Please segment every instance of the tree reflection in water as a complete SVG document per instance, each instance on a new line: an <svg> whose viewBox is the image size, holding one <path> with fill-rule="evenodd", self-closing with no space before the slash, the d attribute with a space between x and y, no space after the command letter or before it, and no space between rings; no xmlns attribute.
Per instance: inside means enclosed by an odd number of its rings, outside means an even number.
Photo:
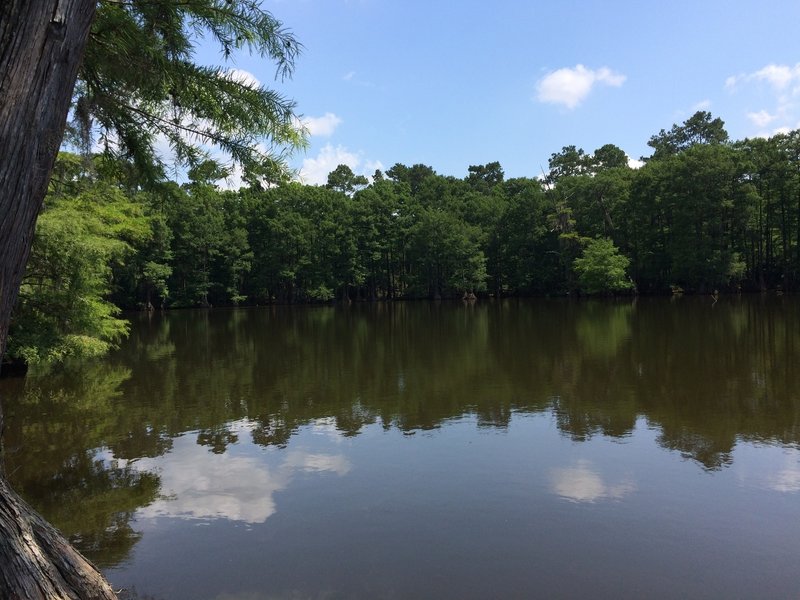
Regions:
<svg viewBox="0 0 800 600"><path fill-rule="evenodd" d="M191 442L222 458L219 468L246 477L259 471L252 465L223 463L229 449L246 439L259 446L288 449L286 466L268 475L266 489L279 490L292 470L314 467L291 453L290 440L301 427L327 422L337 436L356 436L369 424L408 432L436 429L465 415L474 416L479 427L507 428L517 413L550 414L561 434L579 442L600 435L623 440L632 435L640 419L657 432L658 445L693 459L705 469L718 470L730 464L738 440L798 447L800 436L800 316L795 299L785 298L683 298L676 301L643 298L633 301L481 301L476 304L408 303L222 311L193 311L135 316L130 340L107 360L0 383L0 391L7 400L7 467L14 486L102 567L123 561L138 538L130 523L137 510L150 506L155 514L166 509L159 495L168 494L154 460ZM553 472L553 486L559 495L576 501L622 497L633 489L629 481L602 482L587 462ZM789 465L769 483L774 489L800 490L797 465Z"/></svg>
<svg viewBox="0 0 800 600"><path fill-rule="evenodd" d="M151 503L157 496L160 483L158 475L136 469L129 461L116 459L115 452L104 445L109 441L117 438L126 416L117 409L122 383L132 375L127 367L93 364L76 371L68 369L24 380L4 380L4 394L17 394L10 406L6 439L8 450L6 466L10 477L21 494L62 531L79 550L100 567L112 566L124 560L140 536L132 529L130 522L136 510Z"/></svg>

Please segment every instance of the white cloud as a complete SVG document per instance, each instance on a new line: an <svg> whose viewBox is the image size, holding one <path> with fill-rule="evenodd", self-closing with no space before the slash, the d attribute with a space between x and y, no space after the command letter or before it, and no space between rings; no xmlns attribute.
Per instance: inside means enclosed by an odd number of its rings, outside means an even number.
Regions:
<svg viewBox="0 0 800 600"><path fill-rule="evenodd" d="M595 70L588 69L583 65L579 64L572 68L563 68L549 73L538 82L536 87L537 93L536 97L540 102L563 105L570 109L577 107L588 95L594 86L598 83L614 87L620 87L626 79L624 75L616 73L605 67Z"/></svg>
<svg viewBox="0 0 800 600"><path fill-rule="evenodd" d="M752 123L758 127L762 128L767 126L778 118L778 116L771 114L765 110L760 111L747 113L747 117Z"/></svg>
<svg viewBox="0 0 800 600"><path fill-rule="evenodd" d="M376 168L384 169L381 161L363 160L360 154L351 151L340 145L335 147L327 143L314 158L305 158L300 169L300 180L304 183L314 185L322 185L326 183L328 174L341 164L346 165L352 169L354 173L371 176Z"/></svg>
<svg viewBox="0 0 800 600"><path fill-rule="evenodd" d="M335 169L338 165L343 164L348 166L355 171L360 161L359 156L340 145L335 147L330 144L326 144L315 158L304 158L300 173L300 180L307 184L320 185L326 183L328 174Z"/></svg>
<svg viewBox="0 0 800 600"><path fill-rule="evenodd" d="M341 78L345 81L352 81L355 76L356 72L355 71L351 71L347 73Z"/></svg>
<svg viewBox="0 0 800 600"><path fill-rule="evenodd" d="M251 88L257 88L261 87L261 82L250 72L242 69L234 68L224 70L223 74L226 78L232 81L235 81Z"/></svg>
<svg viewBox="0 0 800 600"><path fill-rule="evenodd" d="M364 164L363 171L366 176L372 181L372 176L376 170L386 171L385 167L381 161L377 160L367 160Z"/></svg>
<svg viewBox="0 0 800 600"><path fill-rule="evenodd" d="M636 490L635 483L626 480L614 485L606 484L597 472L591 470L589 461L580 460L575 467L553 469L551 476L552 491L562 497L575 502L594 502L601 499L609 499L618 500Z"/></svg>
<svg viewBox="0 0 800 600"><path fill-rule="evenodd" d="M692 106L691 113L694 113L698 111L705 111L711 108L712 104L711 100L705 99Z"/></svg>
<svg viewBox="0 0 800 600"><path fill-rule="evenodd" d="M629 157L627 157L628 159L628 166L633 169L638 169L642 168L645 164L645 162L640 160Z"/></svg>
<svg viewBox="0 0 800 600"><path fill-rule="evenodd" d="M301 123L308 131L310 136L330 137L338 126L342 123L342 119L333 113L327 111L322 117L305 117L301 118Z"/></svg>
<svg viewBox="0 0 800 600"><path fill-rule="evenodd" d="M800 123L799 123L793 127L785 126L779 127L774 129L769 137L776 135L787 135L795 129L800 128Z"/></svg>
<svg viewBox="0 0 800 600"><path fill-rule="evenodd" d="M743 73L727 78L725 86L731 92L746 92L751 91L758 95L752 98L759 98L758 102L763 102L765 95L771 95L774 100L774 105L770 110L764 109L745 113L747 117L757 130L751 133L761 137L769 137L781 133L785 133L797 128L800 115L800 63L793 66L770 64L757 71L750 73Z"/></svg>
<svg viewBox="0 0 800 600"><path fill-rule="evenodd" d="M761 82L765 82L778 91L783 91L793 84L800 84L800 63L793 66L770 64L757 71L750 73L744 73L727 78L725 86L731 90L736 90L741 83ZM794 92L797 93L799 89L795 88Z"/></svg>

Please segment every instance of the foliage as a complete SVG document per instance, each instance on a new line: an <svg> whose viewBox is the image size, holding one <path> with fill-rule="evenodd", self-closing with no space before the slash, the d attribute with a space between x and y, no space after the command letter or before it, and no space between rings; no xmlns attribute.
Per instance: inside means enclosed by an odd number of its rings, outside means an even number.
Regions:
<svg viewBox="0 0 800 600"><path fill-rule="evenodd" d="M573 145L563 147L559 153L552 154L548 162L549 172L546 179L548 183L552 184L557 182L564 177L572 177L581 175L587 172L590 164L590 158L585 153L583 149L577 148Z"/></svg>
<svg viewBox="0 0 800 600"><path fill-rule="evenodd" d="M552 154L548 163L549 171L545 178L546 182L552 185L566 178L572 178L587 175L592 175L614 169L627 169L629 160L623 150L613 144L606 144L591 154L587 154L584 150L573 145L563 147L559 153Z"/></svg>
<svg viewBox="0 0 800 600"><path fill-rule="evenodd" d="M477 242L478 230L449 213L437 210L425 210L411 234L410 250L418 266L413 282L418 294L434 298L466 292L481 291L485 290L486 272L486 259Z"/></svg>
<svg viewBox="0 0 800 600"><path fill-rule="evenodd" d="M362 175L355 175L351 168L345 164L340 164L328 175L326 187L351 196L356 190L364 187L369 183L366 177Z"/></svg>
<svg viewBox="0 0 800 600"><path fill-rule="evenodd" d="M593 157L593 170L598 171L612 169L623 168L628 166L628 158L623 150L613 144L606 144L595 151Z"/></svg>
<svg viewBox="0 0 800 600"><path fill-rule="evenodd" d="M627 269L630 262L628 258L622 255L610 239L604 238L597 238L589 242L585 248L581 257L575 259L573 266L578 275L581 291L587 294L605 294L624 291L631 289L633 285L627 276Z"/></svg>
<svg viewBox="0 0 800 600"><path fill-rule="evenodd" d="M55 196L39 219L32 253L20 292L18 305L10 331L8 353L10 357L21 359L28 363L61 361L69 357L94 356L103 354L127 332L127 322L118 318L119 309L106 299L111 290L112 267L123 262L132 252L134 244L143 242L153 234L149 223L140 206L127 198L119 190L98 182L74 196Z"/></svg>
<svg viewBox="0 0 800 600"><path fill-rule="evenodd" d="M675 286L692 293L773 287L795 290L800 280L800 148L798 132L769 139L720 144L716 120L704 115L672 130L689 145L650 161L640 170L630 169L623 151L609 143L591 154L566 146L551 164L551 183L532 178L505 179L500 163L470 166L464 178L440 176L429 166L397 164L368 183L340 164L323 187L287 182L273 186L252 185L236 192L220 190L215 183L226 171L213 161L198 164L186 185L169 183L145 193L131 180L114 174L130 171L124 164L110 170L107 163L64 154L58 162L33 264L62 258L79 272L92 271L90 290L97 323L115 323L112 304L123 307L190 306L460 297L466 292L498 295L563 294L578 290L589 295L630 291L663 293ZM27 281L14 340L23 342L22 314L39 303L54 303L50 289L34 287L31 277L43 268L34 266ZM120 332L97 330L86 337L70 338L87 353L101 339L116 340ZM52 343L42 338L24 343L49 357ZM78 211L78 196L94 208ZM102 242L105 252L84 250ZM54 261L51 271L71 272ZM76 352L63 346L54 355ZM41 314L63 314L62 307ZM66 308L71 296L58 300Z"/></svg>
<svg viewBox="0 0 800 600"><path fill-rule="evenodd" d="M504 179L504 172L499 162L495 161L484 165L470 165L468 168L468 175L465 181L476 189L483 191L490 189L502 183Z"/></svg>
<svg viewBox="0 0 800 600"><path fill-rule="evenodd" d="M195 167L205 161L208 147L216 147L242 166L246 176L252 183L263 177L273 179L285 169L285 152L304 145L304 131L298 128L294 103L275 91L248 79L235 69L197 64L192 54L200 38L218 43L224 61L243 50L274 62L278 78L290 77L301 46L291 33L255 0L184 0L180 2L133 0L126 2L99 2L79 76L73 103L71 132L75 141L86 150L91 149L93 133L97 133L108 157L133 159L138 172L151 180L164 176L164 159L155 148L159 138L167 140L178 161Z"/></svg>
<svg viewBox="0 0 800 600"><path fill-rule="evenodd" d="M652 136L647 144L654 149L652 159L659 159L674 155L698 144L722 144L728 141L728 135L724 128L724 122L719 118L713 118L708 111L698 111L680 126L676 124L668 131L662 130L656 135Z"/></svg>

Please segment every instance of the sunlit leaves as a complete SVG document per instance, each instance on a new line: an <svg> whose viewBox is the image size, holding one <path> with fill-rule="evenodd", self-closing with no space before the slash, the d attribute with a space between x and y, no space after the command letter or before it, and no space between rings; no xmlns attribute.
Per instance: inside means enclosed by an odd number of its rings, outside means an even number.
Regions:
<svg viewBox="0 0 800 600"><path fill-rule="evenodd" d="M164 147L168 146L179 164L195 165L204 160L209 152L221 152L243 167L248 176L255 179L285 171L285 153L304 145L304 133L294 113L295 103L271 88L239 78L224 66L198 65L193 54L201 39L217 42L224 62L239 50L250 52L273 61L278 79L290 76L301 46L276 18L253 0L185 0L177 3L164 0L132 0L124 2L100 0L76 88L73 131L88 135L95 131L104 150L113 156L133 160L138 170L150 180L164 177L165 169Z"/></svg>
<svg viewBox="0 0 800 600"><path fill-rule="evenodd" d="M119 309L104 299L110 288L111 263L122 260L131 249L124 237L128 235L140 235L146 228L146 221L137 208L112 189L97 189L74 198L57 200L39 218L33 251L21 290L19 306L15 314L10 336L9 355L22 358L28 363L59 361L71 356L96 356L104 353L127 332L127 323L117 317Z"/></svg>
<svg viewBox="0 0 800 600"><path fill-rule="evenodd" d="M72 166L75 158L67 155L58 169L64 177L47 199L45 211L39 216L32 252L21 289L10 332L8 355L30 363L60 361L74 356L89 357L103 354L127 333L127 322L118 317L120 309L107 300L112 287L112 270L133 253L134 247L143 243L153 235L150 222L141 205L132 201L118 188L103 182L92 182L82 178ZM75 190L70 194L57 192L68 188Z"/></svg>
<svg viewBox="0 0 800 600"><path fill-rule="evenodd" d="M581 289L588 294L607 294L629 290L633 285L627 275L627 269L630 262L628 258L620 254L618 250L610 239L604 238L599 238L590 241L585 248L581 257L575 259L573 266L578 275Z"/></svg>

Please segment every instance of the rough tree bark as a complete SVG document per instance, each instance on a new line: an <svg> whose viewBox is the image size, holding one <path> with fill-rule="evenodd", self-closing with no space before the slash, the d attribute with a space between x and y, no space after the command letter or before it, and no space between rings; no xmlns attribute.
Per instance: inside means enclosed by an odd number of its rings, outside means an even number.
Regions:
<svg viewBox="0 0 800 600"><path fill-rule="evenodd" d="M0 357L5 351L11 315L31 247L36 218L40 210L63 134L71 98L95 10L95 0L0 0ZM2 447L0 443L0 598L7 600L69 599L74 600L108 600L117 598L99 572L68 543L59 533L17 496L8 484L2 471ZM0 411L0 436L2 432L2 415Z"/></svg>

